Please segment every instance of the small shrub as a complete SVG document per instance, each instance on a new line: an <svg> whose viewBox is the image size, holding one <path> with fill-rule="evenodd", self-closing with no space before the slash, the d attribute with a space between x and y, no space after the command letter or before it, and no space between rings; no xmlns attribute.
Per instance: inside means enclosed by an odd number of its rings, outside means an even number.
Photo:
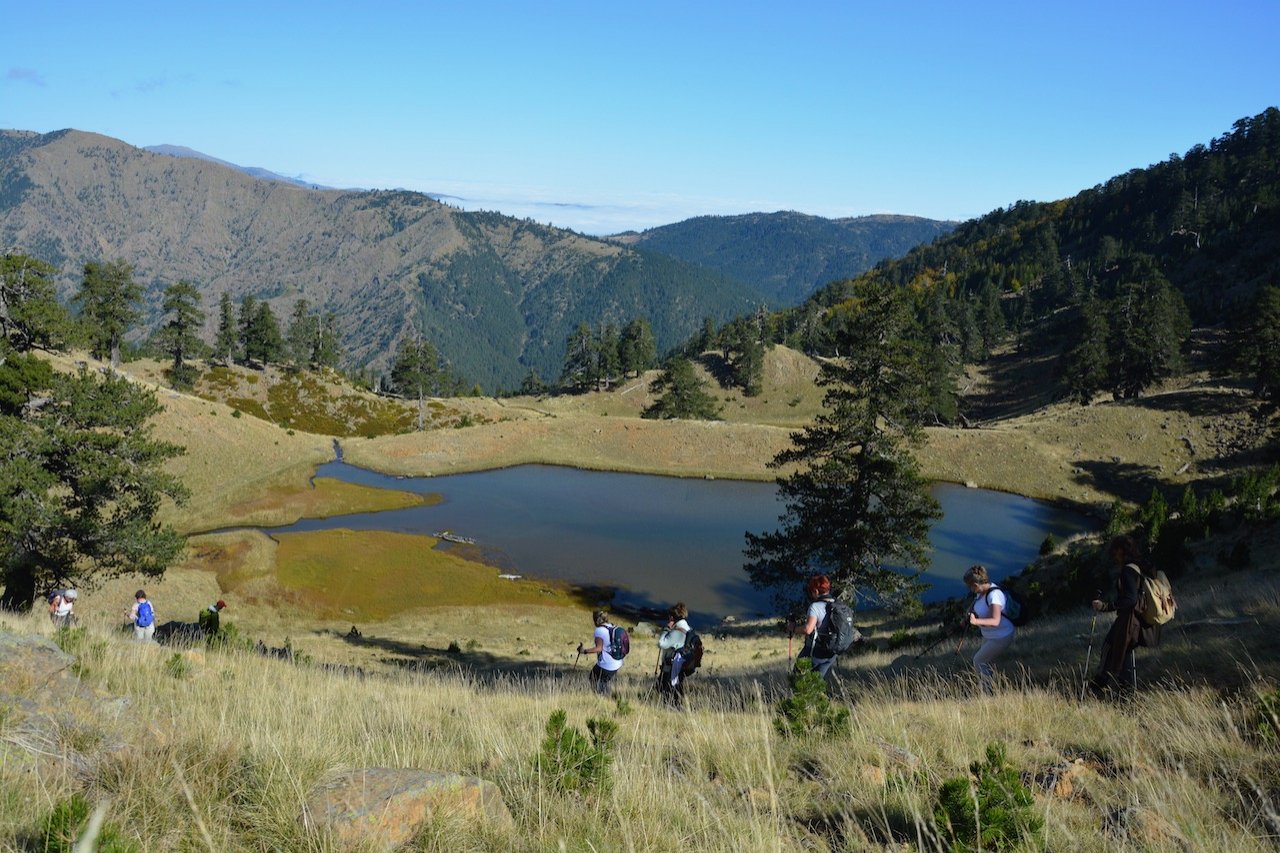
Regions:
<svg viewBox="0 0 1280 853"><path fill-rule="evenodd" d="M208 649L223 651L230 651L253 652L256 647L255 641L248 637L241 634L237 626L233 623L221 620L218 632L206 636L205 641Z"/></svg>
<svg viewBox="0 0 1280 853"><path fill-rule="evenodd" d="M233 409L231 415L234 418L241 418L243 413L238 409Z"/></svg>
<svg viewBox="0 0 1280 853"><path fill-rule="evenodd" d="M1255 702L1252 715L1252 731L1259 741L1274 745L1280 742L1280 689L1274 689L1269 692L1261 694Z"/></svg>
<svg viewBox="0 0 1280 853"><path fill-rule="evenodd" d="M455 655L461 655L462 649L456 641L451 641L446 650L448 654Z"/></svg>
<svg viewBox="0 0 1280 853"><path fill-rule="evenodd" d="M1030 841L1032 847L1042 847L1043 819L1034 809L1034 798L1030 790L1023 784L1017 771L1007 761L1003 744L993 743L986 746L986 761L971 763L970 770L972 777L957 777L944 782L939 791L934 817L941 837L952 851L1011 849L1024 840Z"/></svg>
<svg viewBox="0 0 1280 853"><path fill-rule="evenodd" d="M1057 547L1057 542L1052 533L1048 533L1042 542L1039 549L1040 556L1047 556L1053 553Z"/></svg>
<svg viewBox="0 0 1280 853"><path fill-rule="evenodd" d="M164 664L164 671L175 678L180 680L185 678L191 674L191 662L184 657L181 652L174 652Z"/></svg>
<svg viewBox="0 0 1280 853"><path fill-rule="evenodd" d="M777 715L774 721L776 729L785 736L802 737L817 734L827 736L846 734L851 730L850 713L848 709L834 704L827 695L825 679L813 669L809 658L799 658L790 679L793 695L779 702Z"/></svg>
<svg viewBox="0 0 1280 853"><path fill-rule="evenodd" d="M54 641L63 652L76 658L70 669L77 677L84 678L92 672L92 668L102 662L106 653L108 643L104 640L91 638L83 627L62 627L55 632Z"/></svg>
<svg viewBox="0 0 1280 853"><path fill-rule="evenodd" d="M913 634L904 628L899 628L890 635L887 642L890 651L914 644L916 640Z"/></svg>
<svg viewBox="0 0 1280 853"><path fill-rule="evenodd" d="M77 793L66 799L59 801L42 823L35 849L48 853L71 853L75 847L77 839L90 819L90 806L83 794ZM132 853L138 849L121 837L119 830L108 822L104 822L99 829L97 835L85 849L92 849L102 853Z"/></svg>
<svg viewBox="0 0 1280 853"><path fill-rule="evenodd" d="M587 720L590 740L578 730L567 725L567 713L562 709L558 709L550 716L545 730L546 734L535 762L537 771L545 783L555 790L563 792L607 791L611 784L610 767L617 734L617 724L610 720L593 718Z"/></svg>

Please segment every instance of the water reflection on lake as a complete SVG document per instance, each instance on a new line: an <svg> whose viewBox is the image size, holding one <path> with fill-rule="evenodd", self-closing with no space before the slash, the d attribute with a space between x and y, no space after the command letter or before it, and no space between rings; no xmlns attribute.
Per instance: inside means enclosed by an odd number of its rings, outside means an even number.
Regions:
<svg viewBox="0 0 1280 853"><path fill-rule="evenodd" d="M423 478L395 478L336 462L322 466L316 474L371 486L443 495L440 505L299 522L280 531L305 531L340 527L431 534L445 529L476 540L490 562L511 573L620 587L618 602L633 606L663 608L682 599L701 623L728 615L743 617L772 612L769 594L752 588L743 569L744 532L776 530L781 509L774 484L595 472L552 466L531 465L493 471ZM974 562L984 563L997 578L1020 569L1034 557L1048 532L1059 538L1095 526L1083 516L1019 496L940 484L933 489L945 515L932 529L933 563L926 578L932 585L926 600L964 594L960 576Z"/></svg>

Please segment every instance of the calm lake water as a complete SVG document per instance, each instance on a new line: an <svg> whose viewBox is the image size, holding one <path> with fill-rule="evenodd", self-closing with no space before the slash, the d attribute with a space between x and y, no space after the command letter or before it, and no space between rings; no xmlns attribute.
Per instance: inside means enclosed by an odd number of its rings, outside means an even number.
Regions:
<svg viewBox="0 0 1280 853"><path fill-rule="evenodd" d="M370 486L443 495L443 503L433 506L303 521L275 532L309 531L339 527L430 534L444 530L475 539L488 561L509 573L619 587L618 601L629 606L665 608L682 599L702 625L727 615L746 617L774 613L769 594L752 588L743 569L744 533L776 530L782 508L774 484L593 472L561 467L533 465L483 472L423 478L395 478L334 461L319 468L317 475ZM931 585L927 601L964 594L960 577L969 565L982 562L998 578L1018 570L1035 557L1047 533L1060 537L1097 527L1083 516L1019 496L939 484L932 489L945 514L932 530L933 563L925 578Z"/></svg>

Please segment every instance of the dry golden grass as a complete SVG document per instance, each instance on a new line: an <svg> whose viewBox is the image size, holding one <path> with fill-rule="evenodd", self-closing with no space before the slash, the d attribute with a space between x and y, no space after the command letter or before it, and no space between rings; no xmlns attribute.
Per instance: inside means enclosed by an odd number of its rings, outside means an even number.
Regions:
<svg viewBox="0 0 1280 853"><path fill-rule="evenodd" d="M643 647L627 659L613 703L585 692L584 666L548 670L469 671L466 651L431 671L358 678L242 654L197 651L175 670L168 650L97 632L81 647L83 677L108 693L126 696L140 713L67 722L60 747L87 752L86 772L49 760L36 772L21 772L12 741L0 766L0 843L9 849L75 789L108 804L108 823L145 849L336 850L335 840L303 828L298 818L307 792L331 773L353 767L414 767L476 775L496 782L516 822L510 832L458 817L438 816L408 850L568 849L660 850L932 849L932 811L941 782L964 774L990 742L1005 744L1010 760L1036 792L1034 808L1046 823L1044 844L1015 848L1100 851L1119 849L1269 850L1278 828L1273 783L1280 768L1273 743L1258 738L1255 697L1275 688L1275 671L1252 672L1236 691L1222 692L1198 683L1144 689L1131 705L1079 701L1075 680L1016 668L1079 631L1082 616L1036 624L1001 671L1011 676L994 699L976 698L970 673L928 665L879 678L884 660L859 657L845 664L847 698L855 711L850 734L809 739L784 738L772 729L776 700L781 696L783 660L749 661L761 638L731 636L712 642L711 651L740 662L694 678L686 710L671 710L652 701ZM611 787L576 795L558 793L532 767L548 716L560 707L580 730L590 716L618 723ZM1278 576L1270 564L1233 597L1210 583L1191 582L1182 593L1183 610L1191 616L1223 607L1276 607L1275 593L1258 589ZM1143 815L1145 829L1128 839L1104 830L1111 815L1132 807ZM34 615L7 628L48 634L48 621ZM1234 640L1244 649L1258 643L1265 628L1242 631ZM1039 781L1068 771L1070 791Z"/></svg>

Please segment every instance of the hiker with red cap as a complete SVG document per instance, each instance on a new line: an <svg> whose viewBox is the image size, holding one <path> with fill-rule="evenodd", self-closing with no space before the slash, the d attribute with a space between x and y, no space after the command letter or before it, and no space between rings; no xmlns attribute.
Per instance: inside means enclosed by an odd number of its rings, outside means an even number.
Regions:
<svg viewBox="0 0 1280 853"><path fill-rule="evenodd" d="M217 635L220 630L220 611L227 607L226 602L220 599L200 612L198 619L198 624L207 638Z"/></svg>

